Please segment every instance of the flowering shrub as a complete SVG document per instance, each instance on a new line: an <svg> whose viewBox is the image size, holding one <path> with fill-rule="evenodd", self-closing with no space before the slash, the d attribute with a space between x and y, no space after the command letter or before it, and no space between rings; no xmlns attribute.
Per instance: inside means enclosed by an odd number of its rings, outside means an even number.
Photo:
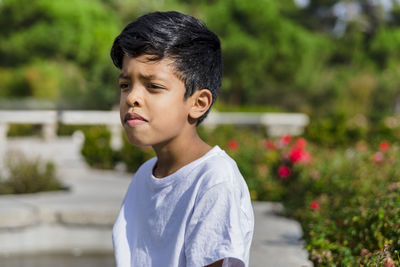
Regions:
<svg viewBox="0 0 400 267"><path fill-rule="evenodd" d="M352 147L333 149L308 144L305 139L286 136L276 139L265 139L263 135L235 128L218 128L207 135L205 139L212 143L225 144L224 148L236 161L248 185L253 199L262 200L279 200L284 202L289 216L295 217L302 223L305 238L311 259L316 266L398 266L400 262L400 160L397 156L400 152L398 147L385 141L375 146L370 146L364 142L358 142ZM232 139L239 143L232 146Z"/></svg>
<svg viewBox="0 0 400 267"><path fill-rule="evenodd" d="M313 162L298 173L298 179L289 185L288 192L284 200L288 213L298 219L302 224L307 245L311 258L317 266L397 266L400 262L399 254L400 248L400 168L400 161L395 156L400 152L398 147L383 141L379 146L370 148L364 143L359 143L353 148L332 150L321 148L313 148Z"/></svg>

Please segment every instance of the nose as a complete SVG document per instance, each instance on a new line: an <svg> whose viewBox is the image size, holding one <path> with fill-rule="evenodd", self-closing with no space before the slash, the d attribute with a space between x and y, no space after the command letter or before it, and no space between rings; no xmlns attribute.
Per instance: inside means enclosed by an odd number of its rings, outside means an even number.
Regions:
<svg viewBox="0 0 400 267"><path fill-rule="evenodd" d="M134 86L130 91L128 95L127 96L126 101L128 105L133 107L136 106L142 106L143 100L143 94L142 89L138 86Z"/></svg>

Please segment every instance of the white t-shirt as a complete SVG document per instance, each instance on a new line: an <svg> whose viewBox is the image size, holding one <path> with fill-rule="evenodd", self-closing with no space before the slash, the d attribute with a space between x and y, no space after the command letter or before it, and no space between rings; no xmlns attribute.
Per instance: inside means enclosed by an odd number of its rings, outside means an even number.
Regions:
<svg viewBox="0 0 400 267"><path fill-rule="evenodd" d="M190 267L205 266L224 258L223 266L241 267L248 266L250 249L254 226L254 217L248 188L233 159L217 146L200 158L188 164L169 176L160 179L153 176L152 171L158 159L153 158L143 164L135 174L129 187L113 229L113 242L117 267L140 267L153 266Z"/></svg>

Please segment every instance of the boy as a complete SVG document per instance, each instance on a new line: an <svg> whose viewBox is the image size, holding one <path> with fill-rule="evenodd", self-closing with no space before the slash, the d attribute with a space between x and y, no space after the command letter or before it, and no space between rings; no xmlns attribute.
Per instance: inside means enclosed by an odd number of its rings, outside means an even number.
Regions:
<svg viewBox="0 0 400 267"><path fill-rule="evenodd" d="M222 66L220 43L218 37L195 18L176 12L156 12L142 16L128 25L115 40L111 52L112 61L122 71L119 78L120 94L120 116L128 139L133 146L152 146L157 156L144 163L135 174L129 187L113 229L113 240L116 262L118 267L137 266L248 266L250 245L252 239L254 220L248 188L235 163L219 146L211 147L198 137L196 127L205 117L216 99L221 84Z"/></svg>

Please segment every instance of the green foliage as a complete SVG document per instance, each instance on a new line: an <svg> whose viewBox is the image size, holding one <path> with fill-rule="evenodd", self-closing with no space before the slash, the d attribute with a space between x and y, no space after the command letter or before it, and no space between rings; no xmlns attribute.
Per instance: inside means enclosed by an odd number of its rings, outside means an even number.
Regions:
<svg viewBox="0 0 400 267"><path fill-rule="evenodd" d="M0 54L3 59L2 64L14 65L18 63L28 62L33 58L63 58L72 60L84 66L90 66L107 56L110 44L118 30L118 20L115 13L109 11L97 1L81 1L77 0L69 1L54 1L40 0L33 2L25 0L14 1L6 0L1 2L0 17L0 27L5 37L0 47Z"/></svg>
<svg viewBox="0 0 400 267"><path fill-rule="evenodd" d="M45 98L55 101L62 107L110 108L116 102L116 92L111 81L111 76L115 79L116 72L112 67L109 60L109 50L113 40L120 29L119 19L114 11L108 9L98 1L51 1L45 0L31 1L21 0L15 1L5 0L0 3L0 29L3 34L3 38L0 44L0 72L5 74L0 82L3 98L11 96ZM9 73L15 73L12 80Z"/></svg>
<svg viewBox="0 0 400 267"><path fill-rule="evenodd" d="M400 57L398 50L400 46L400 30L395 28L395 29L384 27L379 28L374 38L370 45L370 52L374 59L378 64L379 67L383 68L387 66L394 61L396 62Z"/></svg>
<svg viewBox="0 0 400 267"><path fill-rule="evenodd" d="M397 110L400 96L397 63L400 59L399 49L399 5L395 3L392 10L386 12L376 3L363 3L359 13L347 21L343 34L334 36L333 30L339 19L332 15L332 7L339 1L311 1L306 8L298 8L292 0L279 1L209 0L196 1L186 0L149 0L128 1L92 0L54 1L2 0L0 4L0 27L3 37L0 47L0 97L32 97L54 101L58 108L109 109L117 103L118 93L115 83L118 72L109 60L109 50L113 40L124 25L141 15L156 10L176 10L193 15L201 19L221 37L225 66L222 90L220 97L221 105L268 106L260 110L273 109L304 112L324 117L339 113L351 118L360 113L375 122Z"/></svg>
<svg viewBox="0 0 400 267"><path fill-rule="evenodd" d="M299 107L304 104L304 97L323 64L329 49L329 44L316 35L312 35L302 28L280 14L280 7L277 2L259 0L255 1L221 0L204 8L204 19L207 25L221 37L225 66L225 73L222 94L223 100L235 103L274 104L276 99L280 99L279 103L287 108Z"/></svg>
<svg viewBox="0 0 400 267"><path fill-rule="evenodd" d="M64 189L63 185L59 181L56 174L56 170L54 164L50 162L44 162L38 158L34 159L29 159L18 153L10 153L6 156L7 160L4 167L3 172L8 174L4 177L0 177L0 194L19 194L34 193L48 191L52 191Z"/></svg>
<svg viewBox="0 0 400 267"><path fill-rule="evenodd" d="M363 115L359 114L353 117L347 117L343 114L335 114L330 117L311 120L310 124L306 130L306 134L307 138L311 141L322 145L326 147L345 146L352 143L356 142L360 140L364 140L369 132L369 128L368 121Z"/></svg>
<svg viewBox="0 0 400 267"><path fill-rule="evenodd" d="M285 204L290 214L301 221L304 230L307 247L316 266L357 266L361 264L365 266L383 266L387 261L394 260L394 266L399 263L398 252L400 248L400 220L400 195L398 159L399 147L381 144L379 150L374 146L370 148L366 143L360 143L356 146L343 149L329 150L320 148L312 150L313 160L311 165L301 171L298 179L288 189L289 194L285 197Z"/></svg>
<svg viewBox="0 0 400 267"><path fill-rule="evenodd" d="M111 136L109 131L105 127L99 126L94 126L84 131L85 139L81 152L85 159L87 163L91 166L96 168L107 169L113 169L118 161L118 157L116 153L112 149L110 145L110 140Z"/></svg>
<svg viewBox="0 0 400 267"><path fill-rule="evenodd" d="M26 136L39 135L40 125L24 124L10 124L9 127L7 134L7 138L8 137Z"/></svg>
<svg viewBox="0 0 400 267"><path fill-rule="evenodd" d="M281 108L283 107L276 106L256 105L239 105L241 106L227 104L217 99L217 100L213 106L212 105L212 110L214 110L220 112L257 112L261 113L268 112L283 112L285 111Z"/></svg>
<svg viewBox="0 0 400 267"><path fill-rule="evenodd" d="M318 117L311 118L310 124L306 128L305 137L314 143L324 147L337 148L343 148L361 141L367 141L372 143L376 143L380 140L387 140L393 142L397 142L400 137L400 120L399 116L383 116L374 120L368 118L360 113L354 116L350 117L344 114L337 113L329 117L318 118Z"/></svg>

